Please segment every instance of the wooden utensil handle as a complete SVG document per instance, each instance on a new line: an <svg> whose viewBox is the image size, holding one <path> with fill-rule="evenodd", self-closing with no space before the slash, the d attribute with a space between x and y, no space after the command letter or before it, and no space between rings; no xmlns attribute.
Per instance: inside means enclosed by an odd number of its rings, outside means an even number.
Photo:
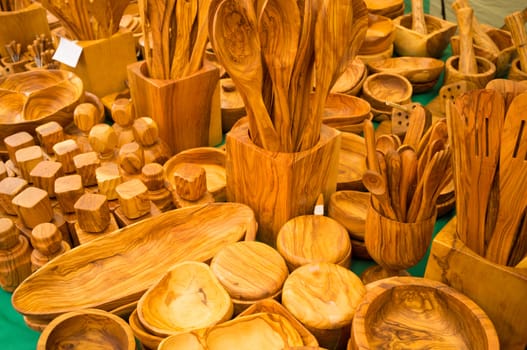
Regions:
<svg viewBox="0 0 527 350"><path fill-rule="evenodd" d="M423 7L423 1L421 0L413 0L411 1L412 11L412 30L419 33L423 34L427 34L427 29L426 24Z"/></svg>
<svg viewBox="0 0 527 350"><path fill-rule="evenodd" d="M456 14L459 28L460 38L460 48L459 71L464 74L475 74L478 72L476 59L472 43L472 30L473 10L470 8L461 8L456 11Z"/></svg>
<svg viewBox="0 0 527 350"><path fill-rule="evenodd" d="M527 72L527 33L525 29L524 19L521 12L517 11L505 17L505 22L511 33L512 39L515 46L517 50L520 61L521 69L522 71Z"/></svg>

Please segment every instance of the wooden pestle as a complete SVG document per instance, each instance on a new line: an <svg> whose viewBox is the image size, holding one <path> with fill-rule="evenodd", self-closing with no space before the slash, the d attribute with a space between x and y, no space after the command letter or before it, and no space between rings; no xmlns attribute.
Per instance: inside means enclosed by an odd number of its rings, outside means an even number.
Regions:
<svg viewBox="0 0 527 350"><path fill-rule="evenodd" d="M472 32L473 10L470 8L459 8L456 12L460 37L460 46L459 69L460 73L468 75L477 74L478 72L477 63L472 42L473 37Z"/></svg>
<svg viewBox="0 0 527 350"><path fill-rule="evenodd" d="M517 11L505 17L505 22L511 33L512 39L518 53L519 58L520 62L520 67L523 72L527 72L527 33L525 29L525 23L523 15L520 11Z"/></svg>
<svg viewBox="0 0 527 350"><path fill-rule="evenodd" d="M412 30L418 33L426 35L427 33L427 29L426 24L423 7L423 1L421 0L412 0L411 2L412 16Z"/></svg>

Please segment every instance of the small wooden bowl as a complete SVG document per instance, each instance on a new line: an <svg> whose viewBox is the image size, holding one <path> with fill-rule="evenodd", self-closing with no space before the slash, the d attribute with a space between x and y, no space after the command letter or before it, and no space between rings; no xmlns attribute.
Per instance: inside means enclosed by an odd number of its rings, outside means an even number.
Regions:
<svg viewBox="0 0 527 350"><path fill-rule="evenodd" d="M394 18L394 23L396 27L394 40L395 50L399 56L415 56L440 58L443 52L448 45L451 37L455 34L457 28L457 24L426 14L424 16L428 34L422 34L412 30L412 15L408 14Z"/></svg>
<svg viewBox="0 0 527 350"><path fill-rule="evenodd" d="M485 58L476 56L476 59L478 67L478 73L474 74L464 74L459 71L459 56L450 56L445 63L445 70L444 83L445 85L457 82L458 81L466 80L474 83L480 89L484 88L489 81L495 78L496 66L492 62Z"/></svg>
<svg viewBox="0 0 527 350"><path fill-rule="evenodd" d="M330 349L341 348L345 345L349 336L351 323L357 307L365 294L366 290L361 280L352 271L339 265L328 263L312 263L300 267L291 273L283 286L282 303L317 339L321 347Z"/></svg>
<svg viewBox="0 0 527 350"><path fill-rule="evenodd" d="M37 350L55 350L75 348L82 349L113 349L134 350L136 347L134 335L129 325L122 319L110 313L101 310L93 309L83 309L85 310L74 311L64 314L54 319L44 330L40 336L37 345Z"/></svg>
<svg viewBox="0 0 527 350"><path fill-rule="evenodd" d="M346 69L342 74L337 80L331 89L330 93L341 93L354 96L358 94L367 75L367 71L365 63L359 58L355 57L348 65Z"/></svg>
<svg viewBox="0 0 527 350"><path fill-rule="evenodd" d="M175 265L155 284L148 289L139 300L137 307L137 311L140 322L149 332L162 337L167 337L174 334L208 327L225 321L231 318L233 311L233 305L229 295L220 283L208 265L200 262L186 261Z"/></svg>
<svg viewBox="0 0 527 350"><path fill-rule="evenodd" d="M387 107L385 103L387 101L402 105L410 103L413 90L411 84L408 79L398 74L381 72L373 74L367 77L362 89L364 98L368 101L373 109L391 112L391 108Z"/></svg>
<svg viewBox="0 0 527 350"><path fill-rule="evenodd" d="M372 54L367 54L357 55L356 57L360 59L365 63L366 63L383 59L389 58L393 56L394 48L394 44L392 44L388 47L384 51Z"/></svg>
<svg viewBox="0 0 527 350"><path fill-rule="evenodd" d="M510 70L508 75L508 79L513 80L521 81L522 80L527 80L527 71L522 70L521 68L521 64L519 58L515 58L511 64Z"/></svg>
<svg viewBox="0 0 527 350"><path fill-rule="evenodd" d="M292 271L302 266L310 263L321 262L333 263L344 267L349 268L352 253L352 249L348 234L346 230L342 225L332 218L319 215L303 215L291 219L284 224L280 230L277 237L277 249L284 258L290 271Z"/></svg>
<svg viewBox="0 0 527 350"><path fill-rule="evenodd" d="M366 216L372 195L368 192L352 191L337 191L331 195L328 208L328 216L336 220L346 228L351 238L357 240L364 241L364 236Z"/></svg>
<svg viewBox="0 0 527 350"><path fill-rule="evenodd" d="M393 19L403 14L404 12L405 5L404 1L400 0L365 0L366 5L369 13L380 15Z"/></svg>
<svg viewBox="0 0 527 350"><path fill-rule="evenodd" d="M187 332L175 334L166 338L161 341L156 349L159 350L172 350L176 349L195 350L207 350L200 335L195 332Z"/></svg>
<svg viewBox="0 0 527 350"><path fill-rule="evenodd" d="M330 93L327 97L324 109L322 121L325 125L335 128L342 131L341 129L347 129L351 127L359 125L361 126L365 119L369 119L371 112L371 107L369 103L363 99L358 97L344 94Z"/></svg>
<svg viewBox="0 0 527 350"><path fill-rule="evenodd" d="M456 349L469 348L475 350L500 349L498 338L494 326L484 311L465 295L442 283L422 278L410 277L392 277L375 282L366 286L367 292L357 310L352 325L352 333L348 348L353 350L364 349L401 348L447 348Z"/></svg>
<svg viewBox="0 0 527 350"><path fill-rule="evenodd" d="M144 327L139 319L137 312L137 308L129 315L129 324L135 336L139 341L143 345L149 349L157 349L160 343L166 338L155 335L151 333Z"/></svg>
<svg viewBox="0 0 527 350"><path fill-rule="evenodd" d="M337 180L337 190L353 190L364 191L365 189L362 180L362 176L366 168L366 148L364 138L356 134L343 132L341 135L341 147L339 155L339 162Z"/></svg>
<svg viewBox="0 0 527 350"><path fill-rule="evenodd" d="M279 252L270 246L260 242L252 241L245 241L227 245L223 248L215 255L210 264L211 270L230 296L234 306L234 315L238 314L257 301L269 298L279 298L284 283L289 273L284 259Z"/></svg>
<svg viewBox="0 0 527 350"><path fill-rule="evenodd" d="M223 133L227 133L237 121L246 115L246 112L244 102L232 79L228 78L224 78L220 80L221 91L220 89L221 107L222 125L222 129Z"/></svg>
<svg viewBox="0 0 527 350"><path fill-rule="evenodd" d="M206 173L207 188L209 193L213 195L216 202L226 202L226 196L225 151L212 147L200 147L193 148L180 152L169 159L163 166L165 175L165 180L168 182L170 191L176 191L174 176L175 171L185 163L189 163L196 164L205 169Z"/></svg>
<svg viewBox="0 0 527 350"><path fill-rule="evenodd" d="M401 75L408 79L412 85L416 83L425 83L437 80L444 69L444 63L442 60L428 57L413 57L407 56L405 57L396 57L370 62L367 65L370 72L377 73L382 72L393 73Z"/></svg>
<svg viewBox="0 0 527 350"><path fill-rule="evenodd" d="M390 18L376 14L368 13L368 27L365 38L358 52L359 55L371 55L386 51L393 43L395 36L395 26Z"/></svg>

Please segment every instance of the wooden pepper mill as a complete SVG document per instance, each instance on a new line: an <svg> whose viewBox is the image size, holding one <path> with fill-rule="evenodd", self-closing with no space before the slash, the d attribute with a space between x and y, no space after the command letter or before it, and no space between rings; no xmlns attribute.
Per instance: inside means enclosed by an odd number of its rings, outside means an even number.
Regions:
<svg viewBox="0 0 527 350"><path fill-rule="evenodd" d="M133 127L134 137L137 143L141 145L143 149L143 154L144 164L153 163L158 163L162 165L172 156L169 146L159 137L159 132L157 123L152 119L148 117L142 117L134 120Z"/></svg>
<svg viewBox="0 0 527 350"><path fill-rule="evenodd" d="M31 250L27 238L19 234L13 222L7 218L0 218L0 287L6 291L11 292L26 278L31 274Z"/></svg>
<svg viewBox="0 0 527 350"><path fill-rule="evenodd" d="M150 163L143 166L141 175L141 179L148 189L148 198L163 212L174 208L171 192L167 189L164 176L164 169L159 163Z"/></svg>
<svg viewBox="0 0 527 350"><path fill-rule="evenodd" d="M31 254L31 262L32 272L36 271L42 266L55 257L71 249L68 243L62 240L62 235L57 226L51 223L42 223L33 228L31 235L31 243L34 249Z"/></svg>
<svg viewBox="0 0 527 350"><path fill-rule="evenodd" d="M134 141L134 137L132 125L135 118L135 112L134 105L129 98L119 98L114 101L111 107L111 115L114 122L112 127L116 133L118 141L116 146L119 148L126 144Z"/></svg>
<svg viewBox="0 0 527 350"><path fill-rule="evenodd" d="M175 190L172 194L172 198L174 205L178 208L186 207L192 205L210 203L214 202L214 198L211 193L207 191L206 174L204 169L198 165L190 163L184 163L174 172Z"/></svg>

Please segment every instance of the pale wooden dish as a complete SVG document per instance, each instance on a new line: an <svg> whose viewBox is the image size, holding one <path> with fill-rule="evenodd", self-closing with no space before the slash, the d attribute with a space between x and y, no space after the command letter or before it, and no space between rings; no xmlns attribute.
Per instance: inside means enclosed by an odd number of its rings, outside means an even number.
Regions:
<svg viewBox="0 0 527 350"><path fill-rule="evenodd" d="M351 238L357 240L364 241L365 223L371 196L369 192L351 191L337 191L331 195L328 208L328 216L334 219L343 225L347 230Z"/></svg>
<svg viewBox="0 0 527 350"><path fill-rule="evenodd" d="M175 265L155 284L147 290L139 300L137 306L138 317L142 325L153 334L165 337L182 332L186 332L196 329L205 328L225 321L231 318L233 311L233 306L229 295L213 273L208 265L200 262L185 261Z"/></svg>
<svg viewBox="0 0 527 350"><path fill-rule="evenodd" d="M353 320L352 333L348 347L349 350L389 348L420 349L424 348L459 349L471 349L475 350L492 349L499 349L498 337L492 323L480 307L463 294L442 283L426 279L413 277L393 277L374 282L366 286L367 292L356 312Z"/></svg>
<svg viewBox="0 0 527 350"><path fill-rule="evenodd" d="M390 18L380 15L369 13L368 16L368 28L366 32L366 36L358 52L359 55L370 55L385 51L392 45L395 37L395 26Z"/></svg>
<svg viewBox="0 0 527 350"><path fill-rule="evenodd" d="M168 338L161 337L150 333L142 324L139 318L137 313L137 309L134 309L129 317L129 324L135 336L140 342L143 346L149 349L157 349L159 345L163 340Z"/></svg>
<svg viewBox="0 0 527 350"><path fill-rule="evenodd" d="M87 310L69 312L58 317L49 324L43 331L39 338L36 350L84 349L87 350L106 349L111 349L132 350L136 349L135 339L131 328L124 320L117 316L101 310L93 309L85 309Z"/></svg>
<svg viewBox="0 0 527 350"><path fill-rule="evenodd" d="M173 265L184 260L209 261L224 244L245 239L254 239L256 232L256 224L253 211L245 205L234 203L215 203L207 205L194 206L162 213L89 242L58 257L48 263L24 281L13 295L12 304L17 311L30 318L49 321L60 314L76 309L96 307L105 310L112 310L137 300L150 287Z"/></svg>
<svg viewBox="0 0 527 350"><path fill-rule="evenodd" d="M427 14L424 15L428 34L423 34L412 30L412 15L409 14L400 16L393 20L396 27L394 44L395 50L399 56L416 56L440 58L444 50L448 45L451 37L455 34L457 28L456 24L441 19Z"/></svg>
<svg viewBox="0 0 527 350"><path fill-rule="evenodd" d="M322 122L326 125L337 129L341 131L347 131L354 127L356 130L362 129L362 124L365 119L369 119L371 114L371 107L368 102L361 98L351 95L336 93L330 93L327 98L322 119Z"/></svg>
<svg viewBox="0 0 527 350"><path fill-rule="evenodd" d="M341 147L339 155L339 160L337 180L337 190L364 190L364 187L362 183L362 176L366 168L366 147L363 137L352 133L341 133Z"/></svg>
<svg viewBox="0 0 527 350"><path fill-rule="evenodd" d="M372 108L373 109L391 114L392 108L386 105L386 101L402 105L410 103L413 90L412 86L408 79L401 75L392 73L380 72L368 76L365 81L362 90L364 99L369 102Z"/></svg>
<svg viewBox="0 0 527 350"><path fill-rule="evenodd" d="M356 96L362 87L363 83L367 76L367 71L365 63L361 59L356 57L356 58L352 60L342 74L337 80L330 91L330 93L341 93Z"/></svg>
<svg viewBox="0 0 527 350"><path fill-rule="evenodd" d="M348 234L345 228L338 222L332 218L320 215L303 215L291 219L283 225L278 234L276 243L277 249L286 261L290 271L307 264L317 262L324 262L338 264L348 269L352 255L352 249Z"/></svg>
<svg viewBox="0 0 527 350"><path fill-rule="evenodd" d="M217 202L222 202L226 201L226 192L225 156L225 152L221 149L210 147L196 147L180 152L172 157L164 164L165 178L169 185L169 190L175 191L175 187L174 172L185 163L189 163L196 164L205 169L208 192L212 194Z"/></svg>

